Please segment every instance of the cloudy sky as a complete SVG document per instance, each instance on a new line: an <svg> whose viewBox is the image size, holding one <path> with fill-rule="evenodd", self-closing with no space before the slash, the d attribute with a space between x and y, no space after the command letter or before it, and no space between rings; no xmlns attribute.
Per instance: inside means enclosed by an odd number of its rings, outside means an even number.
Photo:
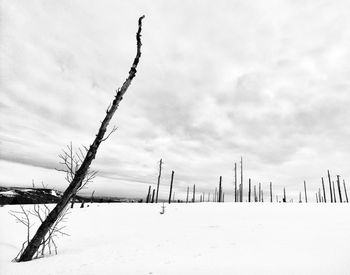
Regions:
<svg viewBox="0 0 350 275"><path fill-rule="evenodd" d="M142 55L137 74L112 122L119 129L101 146L93 166L100 174L85 192L134 197L146 195L148 184L156 184L159 158L164 160L161 195L167 197L171 171L175 171L175 190L177 198L183 198L187 186L195 184L200 193L213 191L221 174L227 198L233 193L233 165L243 157L245 185L249 176L255 185L260 181L266 189L271 180L278 195L286 187L288 195L296 197L306 180L311 191L320 188L320 177L325 176L328 169L350 181L350 30L350 1L222 1L113 1L32 1L2 0L1 8L0 150L0 185L31 185L32 180L62 189L66 184L63 175L53 169L58 166L58 154L71 140L76 147L91 143L115 91L126 77L136 51L135 38L138 17L145 13Z"/></svg>

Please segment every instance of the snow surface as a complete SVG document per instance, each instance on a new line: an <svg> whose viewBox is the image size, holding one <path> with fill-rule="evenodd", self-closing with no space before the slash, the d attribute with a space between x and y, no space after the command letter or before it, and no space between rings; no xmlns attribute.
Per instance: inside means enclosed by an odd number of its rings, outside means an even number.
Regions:
<svg viewBox="0 0 350 275"><path fill-rule="evenodd" d="M16 196L17 194L15 191L11 190L9 191L2 191L1 190L0 195L12 197L12 196Z"/></svg>
<svg viewBox="0 0 350 275"><path fill-rule="evenodd" d="M93 204L84 209L76 208L69 214L66 232L72 236L58 239L58 255L51 256L25 263L14 263L10 261L17 253L25 236L24 226L16 223L8 213L9 209L18 209L20 206L5 206L0 208L1 227L0 232L0 274L43 274L157 274L161 275L172 274L327 274L350 274L350 257L348 252L350 245L350 204L246 204L222 203L166 204L165 215L160 215L161 204L121 204Z"/></svg>

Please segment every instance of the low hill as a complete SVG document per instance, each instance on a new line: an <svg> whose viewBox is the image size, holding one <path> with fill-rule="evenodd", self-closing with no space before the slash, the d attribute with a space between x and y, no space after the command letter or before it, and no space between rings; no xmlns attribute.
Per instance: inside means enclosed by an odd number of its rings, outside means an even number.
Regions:
<svg viewBox="0 0 350 275"><path fill-rule="evenodd" d="M34 188L12 187L0 187L0 205L32 204L57 203L62 196L63 192L47 188ZM97 202L101 203L116 202L134 202L137 200L131 199L114 197L100 196L88 197L77 195L75 197L75 201L80 202Z"/></svg>

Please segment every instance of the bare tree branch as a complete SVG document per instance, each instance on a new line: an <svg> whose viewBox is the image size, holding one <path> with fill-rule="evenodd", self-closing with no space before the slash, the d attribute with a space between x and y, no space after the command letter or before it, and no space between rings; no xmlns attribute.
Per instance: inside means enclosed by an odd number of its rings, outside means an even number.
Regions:
<svg viewBox="0 0 350 275"><path fill-rule="evenodd" d="M73 147L72 142L65 148L67 149L62 150L62 154L58 155L61 161L59 163L64 168L55 168L56 171L63 172L65 173L65 179L70 185L80 167L81 164L86 156L87 151L87 147L83 146L83 149L79 147L75 152ZM78 190L78 192L86 187L90 183L92 182L97 175L97 171L93 171L89 169L88 170L82 182L81 186ZM110 134L116 130L115 126Z"/></svg>
<svg viewBox="0 0 350 275"><path fill-rule="evenodd" d="M110 136L113 132L114 133L117 129L116 125L115 127L114 125L113 128L107 136L103 139L102 138L102 142L106 141Z"/></svg>

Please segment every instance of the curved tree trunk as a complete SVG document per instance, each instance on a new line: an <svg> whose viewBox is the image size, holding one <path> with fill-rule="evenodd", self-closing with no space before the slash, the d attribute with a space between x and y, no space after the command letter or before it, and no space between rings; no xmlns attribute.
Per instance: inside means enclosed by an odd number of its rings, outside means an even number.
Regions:
<svg viewBox="0 0 350 275"><path fill-rule="evenodd" d="M98 149L100 145L107 138L104 138L108 126L124 95L136 74L136 70L141 54L141 40L142 20L145 16L141 16L138 21L138 30L136 35L137 45L137 52L127 78L124 82L121 88L118 89L111 106L107 109L105 117L101 124L97 134L84 159L81 166L75 175L72 181L64 193L61 199L55 207L49 214L44 222L41 224L36 233L19 258L17 262L29 261L31 260L40 246L44 238L56 221L60 216L73 196L74 196L81 185L92 162L96 155Z"/></svg>

